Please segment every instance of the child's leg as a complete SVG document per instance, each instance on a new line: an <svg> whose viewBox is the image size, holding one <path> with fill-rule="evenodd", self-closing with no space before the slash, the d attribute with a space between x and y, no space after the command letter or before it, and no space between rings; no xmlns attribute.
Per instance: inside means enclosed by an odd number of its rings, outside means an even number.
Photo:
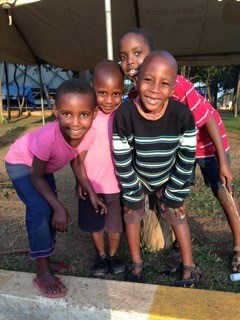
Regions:
<svg viewBox="0 0 240 320"><path fill-rule="evenodd" d="M112 256L116 254L119 248L121 233L123 232L122 213L122 209L120 201L120 193L116 193L114 194L102 194L102 196L103 200L107 207L107 213L105 219L105 230L106 230L108 234L109 246L109 255Z"/></svg>
<svg viewBox="0 0 240 320"><path fill-rule="evenodd" d="M119 248L121 236L121 233L119 232L108 232L109 246L109 254L107 260L108 258L109 271L115 275L116 275L120 274L124 272L126 267L124 262L120 259L118 258L117 253Z"/></svg>
<svg viewBox="0 0 240 320"><path fill-rule="evenodd" d="M86 197L86 200L79 199L78 204L78 224L79 228L85 231L91 232L93 243L97 253L91 272L91 275L97 277L106 275L108 271L108 266L106 258L105 244L104 242L105 220L105 215L102 215L96 212L91 202L89 197Z"/></svg>
<svg viewBox="0 0 240 320"><path fill-rule="evenodd" d="M102 231L98 231L100 232L93 232L91 233L94 245L97 252L99 256L106 256L104 240L104 232Z"/></svg>
<svg viewBox="0 0 240 320"><path fill-rule="evenodd" d="M216 157L210 157L212 158L201 159L197 159L197 162L199 165L204 178L204 180L207 186L210 186L214 195L217 199L222 207L230 227L232 231L233 237L233 246L237 257L239 257L239 262L234 256L233 267L233 272L240 272L240 227L239 229L240 223L240 210L239 205L237 199L233 197L237 210L237 215L233 210L225 189L222 185L219 175L219 167L218 162Z"/></svg>
<svg viewBox="0 0 240 320"><path fill-rule="evenodd" d="M233 235L233 250L235 251L235 255L237 255L233 258L232 267L232 272L240 272L240 210L238 202L238 201L234 196L233 198L237 212L233 211L231 204L228 197L226 193L226 190L221 188L213 192L216 197L221 205L223 209Z"/></svg>
<svg viewBox="0 0 240 320"><path fill-rule="evenodd" d="M126 223L126 236L129 249L130 256L131 258L131 262L140 264L143 262L141 257L140 248L140 222L136 223ZM134 269L134 273L138 275L141 271L142 270L138 270L139 268L138 269Z"/></svg>
<svg viewBox="0 0 240 320"><path fill-rule="evenodd" d="M193 260L192 251L191 238L189 226L186 219L184 219L184 222L178 225L177 224L172 226L179 248L180 251L182 256L183 264L184 266L195 267L195 264ZM190 274L189 272L184 272L183 275L183 279L185 279L189 278Z"/></svg>
<svg viewBox="0 0 240 320"><path fill-rule="evenodd" d="M107 207L107 212L105 222L105 228L108 234L109 246L107 261L108 261L109 271L115 275L119 274L125 271L125 265L122 260L118 258L117 254L120 244L121 234L123 230L122 219L122 210L120 200L120 193L116 193L114 194L106 194L102 195L103 200Z"/></svg>
<svg viewBox="0 0 240 320"><path fill-rule="evenodd" d="M55 238L55 230L53 229L51 224L52 220L52 210L47 202L35 189L32 185L30 178L30 168L25 165L12 165L6 164L6 168L10 178L12 181L18 195L26 206L26 223L30 248L31 257L36 261L37 274L34 280L34 285L37 286L42 293L55 295L59 295L55 297L60 297L60 292L66 291L64 286L59 282L56 283L56 279L53 274L50 268L50 262L49 257L54 250ZM47 175L46 179L54 192L56 188L53 175Z"/></svg>
<svg viewBox="0 0 240 320"><path fill-rule="evenodd" d="M127 281L140 282L144 282L142 275L143 265L140 248L140 231L141 221L144 217L145 213L143 208L139 210L131 210L131 211L130 215L125 213L124 218L126 225L126 236L130 254L131 260L130 268L128 272L125 276L125 280Z"/></svg>
<svg viewBox="0 0 240 320"><path fill-rule="evenodd" d="M107 260L107 256L105 251L104 236L104 232L102 231L98 232L92 232L92 237L95 248L97 252L97 256L96 256L94 264L92 268L91 275L95 277L99 277L104 276L108 273L109 268Z"/></svg>
<svg viewBox="0 0 240 320"><path fill-rule="evenodd" d="M192 254L192 250L190 230L186 218L186 208L184 203L182 207L175 209L167 206L159 201L157 203L157 210L163 217L172 227L175 234L176 238L182 257L183 262L182 269L182 279L173 283L177 286L197 286L199 280L201 275L200 269L195 265Z"/></svg>
<svg viewBox="0 0 240 320"><path fill-rule="evenodd" d="M121 236L120 232L108 232L109 248L109 255L111 256L115 255L118 251L120 243Z"/></svg>

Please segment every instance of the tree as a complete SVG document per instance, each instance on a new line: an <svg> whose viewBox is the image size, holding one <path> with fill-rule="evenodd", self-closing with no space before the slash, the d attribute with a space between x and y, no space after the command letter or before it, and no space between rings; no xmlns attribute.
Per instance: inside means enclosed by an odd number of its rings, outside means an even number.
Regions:
<svg viewBox="0 0 240 320"><path fill-rule="evenodd" d="M207 94L210 101L216 108L217 104L217 99L219 88L223 89L225 95L229 90L233 90L234 94L233 102L235 100L237 105L237 92L239 97L239 90L238 82L240 70L240 65L234 65L232 66L217 66L195 67L191 67L190 75L190 79L194 82L199 81L205 83L207 90Z"/></svg>

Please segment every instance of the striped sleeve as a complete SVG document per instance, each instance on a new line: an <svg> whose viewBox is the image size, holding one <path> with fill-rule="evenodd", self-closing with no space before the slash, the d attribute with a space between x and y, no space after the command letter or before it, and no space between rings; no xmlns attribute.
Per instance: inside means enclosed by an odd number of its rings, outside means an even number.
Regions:
<svg viewBox="0 0 240 320"><path fill-rule="evenodd" d="M120 184L123 194L123 198L124 206L129 209L138 209L142 208L144 197L144 192L140 180L133 167L132 151L133 149L133 133L132 133L130 121L128 123L128 117L123 113L118 112L119 110L115 113L113 124L113 153L115 169L116 175Z"/></svg>
<svg viewBox="0 0 240 320"><path fill-rule="evenodd" d="M176 153L175 165L172 169L172 172L168 183L163 194L163 202L170 207L177 208L182 205L184 200L188 195L190 191L189 182L189 178L192 172L195 159L196 143L196 139L197 129L196 131L194 120L191 114L189 114L189 119L180 139L180 145Z"/></svg>

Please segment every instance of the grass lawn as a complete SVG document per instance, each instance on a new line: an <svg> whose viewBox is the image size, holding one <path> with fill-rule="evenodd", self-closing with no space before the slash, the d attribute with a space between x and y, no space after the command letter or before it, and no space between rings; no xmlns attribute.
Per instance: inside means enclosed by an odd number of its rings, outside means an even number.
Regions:
<svg viewBox="0 0 240 320"><path fill-rule="evenodd" d="M232 238L230 230L222 210L208 188L204 184L201 176L198 171L196 183L187 199L189 222L191 228L194 257L196 262L204 273L199 288L204 289L238 292L240 291L240 282L231 282L229 278L232 255ZM24 218L24 207L17 197L5 172L3 158L10 144L24 133L41 125L41 118L32 116L21 119L13 119L9 123L0 125L0 153L1 157L0 168L0 182L1 186L0 199L0 208L1 212L0 219L0 250L24 249L28 247ZM60 198L69 210L73 218L73 223L68 233L58 236L59 245L54 258L71 262L76 268L75 276L90 276L90 269L95 257L95 253L89 234L79 230L77 226L77 209L74 191L74 179L68 167L60 171L56 176ZM145 272L146 282L154 284L171 285L172 281L180 277L180 273L173 273L169 275L160 273L167 268L167 259L171 249L165 250L156 253L150 252L143 244L142 251L144 261L147 265ZM225 111L222 115L227 130L231 149L231 166L235 179L235 193L240 201L240 177L239 173L240 143L239 135L240 129L240 117L233 119L232 113ZM35 268L27 253L0 255L0 269L34 272ZM125 261L129 261L129 257L125 237L123 235L120 251L120 255ZM107 275L106 279L122 280L122 275L118 276ZM53 118L46 118L47 122Z"/></svg>

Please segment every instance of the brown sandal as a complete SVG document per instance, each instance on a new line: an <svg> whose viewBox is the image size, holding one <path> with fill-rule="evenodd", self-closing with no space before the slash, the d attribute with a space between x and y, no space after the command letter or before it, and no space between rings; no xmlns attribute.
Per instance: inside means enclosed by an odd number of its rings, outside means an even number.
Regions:
<svg viewBox="0 0 240 320"><path fill-rule="evenodd" d="M195 267L186 266L182 265L182 272L183 274L185 270L186 271L190 272L190 276L188 279L184 279L178 280L173 282L173 285L178 287L197 288L198 286L199 281L202 275L202 272L199 267L195 266Z"/></svg>
<svg viewBox="0 0 240 320"><path fill-rule="evenodd" d="M232 270L231 271L232 273L236 273L240 272L240 256L239 256L235 254L233 257L232 263L231 266ZM240 245L236 246L234 246L233 251L236 252L240 252Z"/></svg>

